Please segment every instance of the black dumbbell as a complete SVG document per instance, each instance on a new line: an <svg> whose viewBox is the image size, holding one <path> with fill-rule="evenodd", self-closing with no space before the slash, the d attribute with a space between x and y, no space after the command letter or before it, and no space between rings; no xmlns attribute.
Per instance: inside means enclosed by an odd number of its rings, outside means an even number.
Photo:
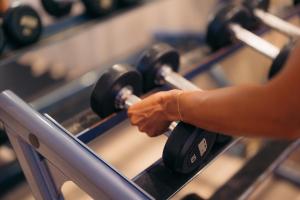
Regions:
<svg viewBox="0 0 300 200"><path fill-rule="evenodd" d="M58 18L61 17L68 15L69 15L72 9L73 5L73 1L68 0L64 1L54 0L41 0L41 3L45 11L50 15Z"/></svg>
<svg viewBox="0 0 300 200"><path fill-rule="evenodd" d="M84 5L86 13L90 16L94 17L98 17L106 15L111 13L112 12L116 5L116 0L80 0ZM62 17L67 15L70 13L74 3L79 0L45 0L41 0L42 4L42 5L47 13L55 17Z"/></svg>
<svg viewBox="0 0 300 200"><path fill-rule="evenodd" d="M39 40L42 32L42 23L39 15L31 6L19 4L15 4L2 14L3 25L3 29L6 37L10 42L16 46L23 46L31 44Z"/></svg>
<svg viewBox="0 0 300 200"><path fill-rule="evenodd" d="M270 0L244 0L243 3L249 10L252 14L254 18L254 20L257 20L274 29L288 36L299 37L300 35L300 28L274 15L267 12L266 12L268 9L270 4Z"/></svg>
<svg viewBox="0 0 300 200"><path fill-rule="evenodd" d="M142 91L142 78L139 72L138 72L129 66L125 65L115 65L103 74L97 82L91 96L91 109L102 118L104 118L120 110L126 109L141 100L138 96ZM174 122L170 127L169 137L165 146L164 149L162 158L166 166L173 171L180 173L188 173L193 171L203 164L204 160L209 153L216 139L216 134L211 133L206 131L181 122L177 124Z"/></svg>
<svg viewBox="0 0 300 200"><path fill-rule="evenodd" d="M143 52L137 64L137 70L142 74L144 82L144 92L148 92L156 87L161 86L166 84L172 88L175 88L183 90L202 90L197 86L193 84L193 83L186 79L181 75L177 73L179 69L180 65L180 55L178 51L169 45L164 43L160 43L154 45L148 49ZM217 134L217 141L221 141L224 137L228 142L229 137L221 135L222 134Z"/></svg>
<svg viewBox="0 0 300 200"><path fill-rule="evenodd" d="M137 3L141 0L81 0L85 7L86 11L87 14L93 17L98 17L106 15L112 12L112 10L116 7L120 7L129 6ZM46 11L51 15L55 17L62 17L68 15L71 11L74 2L79 1L77 0L41 0L43 6Z"/></svg>
<svg viewBox="0 0 300 200"><path fill-rule="evenodd" d="M217 13L211 21L209 22L206 35L206 42L213 50L217 50L228 45L233 43L234 39L242 42L248 46L264 55L273 60L272 67L278 69L277 71L283 67L288 57L289 53L293 46L289 44L281 50L269 42L265 40L251 32L247 30L253 19L251 12L243 6L234 5L230 4L219 9Z"/></svg>
<svg viewBox="0 0 300 200"><path fill-rule="evenodd" d="M144 92L147 92L158 86L160 86L166 83L170 85L171 87L180 89L185 90L199 90L199 88L189 81L184 78L176 72L179 70L180 60L180 55L175 49L168 45L163 43L159 43L154 45L142 53L142 54L137 64L138 71L142 74L144 83Z"/></svg>

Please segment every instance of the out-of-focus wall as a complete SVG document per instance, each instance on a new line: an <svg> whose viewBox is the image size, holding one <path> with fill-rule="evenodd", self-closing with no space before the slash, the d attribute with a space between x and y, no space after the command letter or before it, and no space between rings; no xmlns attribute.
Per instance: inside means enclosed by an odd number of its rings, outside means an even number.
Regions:
<svg viewBox="0 0 300 200"><path fill-rule="evenodd" d="M188 0L156 0L154 2L131 11L109 19L100 23L91 22L70 30L65 33L56 35L57 42L42 48L27 53L21 57L21 61L31 64L35 62L45 63L45 66L59 66L61 71L67 71L69 78L73 78L95 67L103 67L103 64L111 63L127 56L133 52L143 47L151 41L153 37L153 33L157 31L167 31L180 32L185 31L200 32L205 30L207 21L215 6L216 0L210 1ZM56 67L49 69L42 69L52 71ZM77 29L83 29L80 31Z"/></svg>

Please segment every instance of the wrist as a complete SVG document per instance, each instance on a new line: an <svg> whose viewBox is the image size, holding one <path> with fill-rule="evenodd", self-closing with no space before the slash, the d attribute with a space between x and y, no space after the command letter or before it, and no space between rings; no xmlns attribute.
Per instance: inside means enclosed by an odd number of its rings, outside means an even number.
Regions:
<svg viewBox="0 0 300 200"><path fill-rule="evenodd" d="M181 90L172 90L167 92L166 92L162 100L162 104L165 115L168 121L178 121L182 120L182 118L180 108L180 96L185 92Z"/></svg>

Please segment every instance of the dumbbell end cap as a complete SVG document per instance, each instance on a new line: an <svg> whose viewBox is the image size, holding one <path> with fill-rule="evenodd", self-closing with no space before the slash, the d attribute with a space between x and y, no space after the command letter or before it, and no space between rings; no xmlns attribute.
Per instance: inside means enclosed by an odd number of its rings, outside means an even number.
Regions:
<svg viewBox="0 0 300 200"><path fill-rule="evenodd" d="M180 61L180 56L179 54L174 48L167 44L163 43L159 43L154 45L145 51L140 58L138 63L137 66L138 71L142 74L144 82L144 92L147 92L158 86L156 82L158 72L163 65L167 65L173 69L176 73L179 69Z"/></svg>
<svg viewBox="0 0 300 200"><path fill-rule="evenodd" d="M131 87L133 94L139 96L142 91L142 78L140 74L129 65L123 65L119 64L111 67L103 74L101 76L95 85L91 95L90 101L90 105L93 111L101 118L105 118L114 113L118 111L118 108L116 108L116 98L121 89L125 87Z"/></svg>

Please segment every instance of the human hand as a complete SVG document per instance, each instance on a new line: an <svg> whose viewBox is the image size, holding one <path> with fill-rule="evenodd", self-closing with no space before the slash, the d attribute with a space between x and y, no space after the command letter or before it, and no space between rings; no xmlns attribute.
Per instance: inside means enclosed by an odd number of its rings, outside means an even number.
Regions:
<svg viewBox="0 0 300 200"><path fill-rule="evenodd" d="M158 136L162 134L167 131L169 126L172 121L176 121L180 118L177 111L177 95L183 92L180 90L170 90L172 91L160 92L156 93L129 107L128 111L128 115L131 121L131 124L137 126L141 132L145 132L148 136L153 137Z"/></svg>

